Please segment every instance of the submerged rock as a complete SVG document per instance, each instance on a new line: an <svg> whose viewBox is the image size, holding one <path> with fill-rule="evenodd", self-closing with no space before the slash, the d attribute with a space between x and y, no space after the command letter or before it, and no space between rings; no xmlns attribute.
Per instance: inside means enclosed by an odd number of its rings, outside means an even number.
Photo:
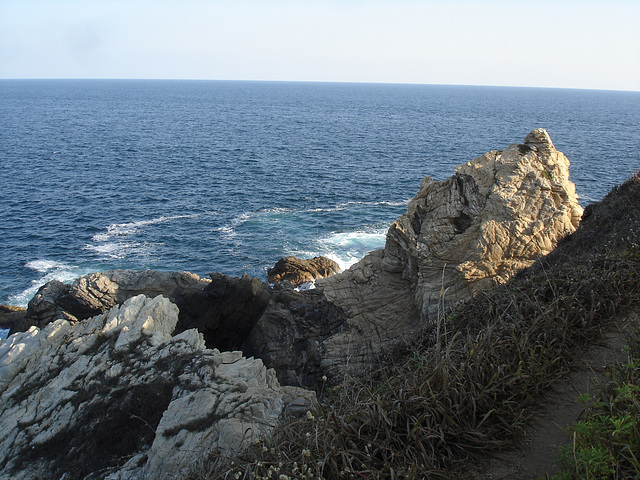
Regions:
<svg viewBox="0 0 640 480"><path fill-rule="evenodd" d="M340 268L337 262L326 257L321 256L310 259L303 259L293 256L280 258L273 268L268 270L268 281L272 283L278 283L284 281L289 281L293 286L298 286L304 283L331 276L339 272Z"/></svg>
<svg viewBox="0 0 640 480"><path fill-rule="evenodd" d="M171 336L178 319L178 308L163 297L136 296L107 312L74 325L63 319L50 323L42 330L35 327L11 336L0 348L0 479L62 478L70 479L95 478L128 479L175 478L205 453L217 449L230 456L269 430L283 412L285 398L299 404L300 392L281 388L273 371L266 369L261 360L244 358L241 352L222 352L206 349L202 335L195 330L188 330L176 336Z"/></svg>

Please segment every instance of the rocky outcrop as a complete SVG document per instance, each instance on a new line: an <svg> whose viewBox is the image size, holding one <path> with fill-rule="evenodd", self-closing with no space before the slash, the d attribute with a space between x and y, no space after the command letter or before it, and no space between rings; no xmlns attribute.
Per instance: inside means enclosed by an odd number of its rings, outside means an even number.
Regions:
<svg viewBox="0 0 640 480"><path fill-rule="evenodd" d="M1 304L0 307L0 329L10 329L17 323L22 321L26 315L26 309L20 307Z"/></svg>
<svg viewBox="0 0 640 480"><path fill-rule="evenodd" d="M268 270L268 281L272 283L278 283L284 281L289 281L292 285L296 286L322 278L326 278L339 272L340 270L338 263L326 257L321 256L310 259L301 259L294 256L281 257L272 268Z"/></svg>
<svg viewBox="0 0 640 480"><path fill-rule="evenodd" d="M366 369L383 352L411 336L426 323L435 321L439 313L459 300L468 298L477 291L505 281L513 274L550 252L558 241L575 230L581 218L582 210L577 202L574 185L568 179L568 159L555 149L546 131L536 129L525 138L524 144L514 144L501 151L493 151L457 168L453 177L439 182L427 177L422 181L418 194L409 203L407 211L389 228L385 249L370 253L349 269L331 277L318 280L312 298L310 292L281 293L278 300L272 300L250 334L244 348L278 370L281 381L309 386L318 375L326 374L337 379L348 368L356 371ZM323 311L320 317L309 316L311 311Z"/></svg>
<svg viewBox="0 0 640 480"><path fill-rule="evenodd" d="M267 307L255 324L242 346L245 355L261 358L269 367L275 369L282 384L312 388L320 383L320 379L323 375L322 362L326 354L326 341L347 327L345 311L327 301L324 295L317 290L297 291L283 284L272 289L272 297Z"/></svg>
<svg viewBox="0 0 640 480"><path fill-rule="evenodd" d="M569 162L563 153L557 151L545 130L539 129L530 133L521 144L514 144L502 151L493 151L456 168L454 175L441 183L427 177L422 181L419 192L410 203L406 212L389 229L382 267L386 270L399 273L415 286L415 303L424 318L433 317L442 291L446 300L454 301L471 296L474 292L505 281L517 271L526 267L552 250L558 241L576 230L583 212L577 201L574 184L569 181Z"/></svg>
<svg viewBox="0 0 640 480"><path fill-rule="evenodd" d="M551 251L558 241L575 230L580 221L582 210L578 203L573 183L569 181L569 163L565 155L556 150L546 131L539 128L527 135L523 144L514 144L501 151L492 151L455 169L455 175L443 181L435 181L428 176L423 180L417 195L410 201L407 212L391 225L384 250L372 253L348 270L335 276L316 282L316 286L330 302L347 313L349 327L326 341L323 365L328 370L338 370L346 364L362 368L381 351L412 334L419 325L435 321L438 312L477 291L505 281L515 273Z"/></svg>
<svg viewBox="0 0 640 480"><path fill-rule="evenodd" d="M347 366L357 369L365 368L381 353L409 336L426 323L433 322L444 309L480 290L505 281L513 274L549 252L559 240L575 230L582 215L569 175L567 158L555 148L546 131L539 129L528 134L523 144L514 144L501 151L492 151L457 168L450 179L439 181L426 177L403 215L390 226L385 248L371 253L347 271L316 281L316 291L295 292L286 281L274 288L252 277L235 278L213 273L209 281L184 272L176 273L116 271L82 277L69 286L53 282L42 288L30 304L24 327L33 324L41 327L55 318L82 319L102 311L136 294L162 293L179 306L180 315L175 334L195 327L203 334L208 347L226 350L242 349L245 353L262 358L268 367L275 368L282 383L311 386L324 374L339 376ZM296 276L309 265L283 259L298 269Z"/></svg>
<svg viewBox="0 0 640 480"><path fill-rule="evenodd" d="M287 399L298 409L308 407L299 391L281 388L273 371L265 368L261 360L244 358L240 352L221 352L205 348L203 337L195 330L188 330L176 336L170 336L178 320L178 308L163 297L136 296L108 312L75 324L63 319L50 323L42 330L35 327L12 336L0 346L0 479L63 478L69 480L86 478L133 479L176 478L206 452L218 449L228 456L268 431L282 413Z"/></svg>
<svg viewBox="0 0 640 480"><path fill-rule="evenodd" d="M208 347L223 350L238 350L271 298L268 285L255 278L245 275L241 279L217 273L210 274L209 280L187 272L175 272L171 273L156 271L113 270L81 276L70 285L52 281L43 286L29 303L28 309L23 319L13 322L11 333L25 331L31 326L42 328L56 319L63 318L73 323L101 313L137 295L155 296L164 295L179 307L179 317L175 334L195 327L203 334Z"/></svg>
<svg viewBox="0 0 640 480"><path fill-rule="evenodd" d="M15 325L11 333L18 331L25 331L31 326L42 328L52 321L63 318L73 323L94 316L122 303L128 299L138 295L153 297L163 295L179 305L184 298L201 291L210 283L208 279L202 279L197 275L186 272L177 272L171 273L154 271L113 270L81 276L70 285L54 280L43 286L29 303L26 316L23 322Z"/></svg>

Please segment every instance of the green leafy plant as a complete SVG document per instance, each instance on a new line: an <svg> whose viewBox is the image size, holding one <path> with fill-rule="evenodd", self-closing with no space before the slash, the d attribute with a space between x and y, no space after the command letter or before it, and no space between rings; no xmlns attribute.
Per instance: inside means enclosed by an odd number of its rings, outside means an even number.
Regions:
<svg viewBox="0 0 640 480"><path fill-rule="evenodd" d="M576 479L610 479L639 478L640 471L640 358L631 356L628 363L607 368L608 382L600 387L594 396L585 395L581 396L586 408L585 419L575 423L570 429L572 443L561 450L559 458L560 471L554 478L555 480ZM626 348L628 353L638 350L637 346Z"/></svg>

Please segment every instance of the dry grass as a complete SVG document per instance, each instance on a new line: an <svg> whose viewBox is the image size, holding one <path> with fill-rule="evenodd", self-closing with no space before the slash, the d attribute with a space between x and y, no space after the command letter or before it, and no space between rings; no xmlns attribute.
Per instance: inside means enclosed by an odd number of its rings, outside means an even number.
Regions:
<svg viewBox="0 0 640 480"><path fill-rule="evenodd" d="M212 453L207 473L195 478L264 478L284 480L288 478L367 479L451 478L453 471L481 455L496 451L516 441L530 415L532 403L537 401L546 388L565 374L571 356L577 354L580 346L598 337L614 315L640 303L640 179L635 176L588 213L588 219L572 239L562 243L553 254L502 286L481 294L440 318L439 324L428 328L414 344L384 360L378 370L366 378L353 378L342 385L327 390L321 405L304 419L281 424L264 443L251 448L232 465ZM601 222L609 222L605 232Z"/></svg>

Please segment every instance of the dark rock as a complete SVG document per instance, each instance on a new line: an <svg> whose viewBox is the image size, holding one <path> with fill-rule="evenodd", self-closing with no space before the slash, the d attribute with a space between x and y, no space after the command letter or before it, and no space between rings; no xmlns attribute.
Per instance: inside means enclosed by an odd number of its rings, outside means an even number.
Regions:
<svg viewBox="0 0 640 480"><path fill-rule="evenodd" d="M211 281L203 290L177 299L176 303L180 310L179 320L175 334L191 328L197 328L199 332L203 333L207 347L223 350L238 350L265 309L271 298L269 287L256 278L245 275L240 278L232 277L218 273L211 273Z"/></svg>
<svg viewBox="0 0 640 480"><path fill-rule="evenodd" d="M22 321L26 314L26 309L22 308L23 307L11 306L2 304L0 307L0 329L11 329L13 325Z"/></svg>
<svg viewBox="0 0 640 480"><path fill-rule="evenodd" d="M52 321L62 318L73 323L94 316L122 303L128 299L141 294L151 297L162 295L180 306L181 301L203 290L211 281L187 272L175 272L171 273L155 271L114 270L81 276L70 285L54 280L44 285L29 303L25 317L11 328L11 333L25 331L31 326L42 328Z"/></svg>
<svg viewBox="0 0 640 480"><path fill-rule="evenodd" d="M243 345L244 355L261 358L267 367L275 369L280 383L286 385L301 386L306 388L313 387L324 373L320 366L325 354L325 344L327 339L346 328L346 315L340 308L327 301L326 297L319 290L310 290L299 292L284 286L273 289L273 297L268 306L253 328Z"/></svg>

